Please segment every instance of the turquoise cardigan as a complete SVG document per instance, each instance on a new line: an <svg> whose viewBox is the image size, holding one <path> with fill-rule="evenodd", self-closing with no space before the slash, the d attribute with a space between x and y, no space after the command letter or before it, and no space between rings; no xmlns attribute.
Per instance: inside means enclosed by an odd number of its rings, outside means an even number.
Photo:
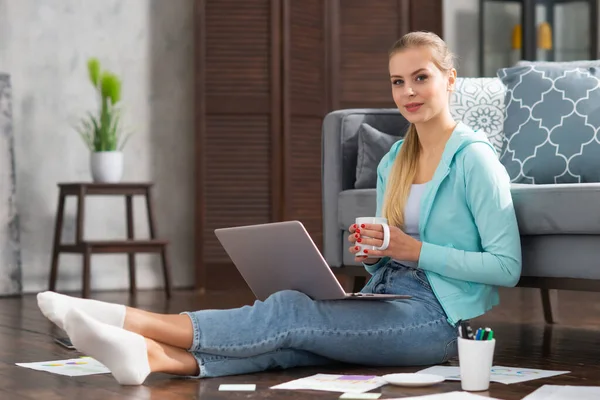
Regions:
<svg viewBox="0 0 600 400"><path fill-rule="evenodd" d="M470 319L485 313L499 302L497 286L515 286L520 278L521 268L521 249L519 232L511 195L509 176L497 157L496 152L483 132L475 132L463 123L459 123L448 140L440 162L431 181L427 183L420 205L419 231L422 244L418 267L425 271L432 288L448 317L448 321L454 325L462 319ZM377 198L377 216L381 216L383 199L388 176L403 140L394 144L378 165ZM387 257L372 265L364 264L368 272L373 274L388 261Z"/></svg>

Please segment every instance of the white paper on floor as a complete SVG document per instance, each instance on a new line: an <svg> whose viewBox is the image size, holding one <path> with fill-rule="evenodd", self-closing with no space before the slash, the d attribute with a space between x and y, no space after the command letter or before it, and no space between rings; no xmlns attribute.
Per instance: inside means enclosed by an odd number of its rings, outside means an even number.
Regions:
<svg viewBox="0 0 600 400"><path fill-rule="evenodd" d="M16 363L16 365L22 367L40 371L44 371L57 374L69 376L84 376L89 375L111 373L103 364L90 357L81 357L72 359L62 360L25 363Z"/></svg>
<svg viewBox="0 0 600 400"><path fill-rule="evenodd" d="M436 394L426 395L422 396L398 398L396 399L386 399L389 400L478 400L482 399L489 400L499 400L494 398L481 396L479 395L467 392L453 391L455 392L451 392Z"/></svg>
<svg viewBox="0 0 600 400"><path fill-rule="evenodd" d="M358 400L372 400L379 399L379 397L383 394L379 393L343 393L339 398L339 399Z"/></svg>
<svg viewBox="0 0 600 400"><path fill-rule="evenodd" d="M556 376L563 374L569 373L572 371L556 371L533 369L515 367L493 366L491 367L490 381L506 384L518 383L538 379ZM417 372L444 376L448 380L455 380L460 381L460 368L457 366L434 366Z"/></svg>
<svg viewBox="0 0 600 400"><path fill-rule="evenodd" d="M255 391L256 389L256 384L221 384L219 387L219 391Z"/></svg>
<svg viewBox="0 0 600 400"><path fill-rule="evenodd" d="M600 399L600 386L568 386L548 385L544 385L522 399L524 400L570 400L574 399L581 400L595 400Z"/></svg>
<svg viewBox="0 0 600 400"><path fill-rule="evenodd" d="M330 391L346 393L363 393L378 388L388 383L378 376L358 375L344 375L322 374L315 374L315 375L295 380L271 387L271 389L309 390L315 390Z"/></svg>

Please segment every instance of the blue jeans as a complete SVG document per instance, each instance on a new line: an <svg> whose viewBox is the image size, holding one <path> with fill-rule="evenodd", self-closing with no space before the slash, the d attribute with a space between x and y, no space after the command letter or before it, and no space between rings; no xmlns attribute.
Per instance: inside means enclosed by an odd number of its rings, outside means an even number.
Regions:
<svg viewBox="0 0 600 400"><path fill-rule="evenodd" d="M436 298L423 271L391 261L375 273L361 292L413 295L411 299L384 301L350 300L316 301L297 291L282 291L272 295L264 301L256 301L253 305L229 310L206 310L185 313L191 318L194 333L192 346L189 350L199 362L199 377L213 377L303 366L314 366L340 362L372 366L417 366L443 363L457 354L457 330L447 322L447 317Z"/></svg>

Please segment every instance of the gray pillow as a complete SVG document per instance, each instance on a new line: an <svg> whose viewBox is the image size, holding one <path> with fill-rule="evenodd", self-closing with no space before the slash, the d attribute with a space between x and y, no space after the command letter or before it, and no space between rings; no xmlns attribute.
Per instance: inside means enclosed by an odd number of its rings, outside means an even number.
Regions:
<svg viewBox="0 0 600 400"><path fill-rule="evenodd" d="M355 188L360 189L375 188L377 181L377 168L379 163L385 154L389 151L393 144L402 139L401 137L384 133L363 122L358 131L358 149L356 175Z"/></svg>
<svg viewBox="0 0 600 400"><path fill-rule="evenodd" d="M517 67L498 69L498 76L506 86L504 131L505 141L500 160L507 170L513 183L546 184L600 182L600 143L595 135L600 125L600 69L595 67L582 67L555 65L529 65Z"/></svg>

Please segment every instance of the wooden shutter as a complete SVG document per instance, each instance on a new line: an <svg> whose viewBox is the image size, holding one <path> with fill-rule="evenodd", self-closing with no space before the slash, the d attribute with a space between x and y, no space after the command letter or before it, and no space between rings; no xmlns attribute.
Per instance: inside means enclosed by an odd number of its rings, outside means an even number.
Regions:
<svg viewBox="0 0 600 400"><path fill-rule="evenodd" d="M279 194L277 174L279 162L273 145L278 146L280 131L280 104L279 3L275 0L206 0L199 2L198 19L198 94L199 112L197 116L199 136L197 154L199 158L197 233L197 264L204 266L197 278L197 286L203 287L208 274L219 273L219 269L232 264L213 232L216 228L243 225L265 223L273 220Z"/></svg>
<svg viewBox="0 0 600 400"><path fill-rule="evenodd" d="M420 30L431 31L443 38L443 7L442 0L410 0L410 17L409 21L410 25L410 30L415 31ZM403 0L407 2L409 0Z"/></svg>
<svg viewBox="0 0 600 400"><path fill-rule="evenodd" d="M388 80L387 52L390 47L399 36L407 27L402 26L406 17L402 15L402 3L397 0L370 0L366 2L362 0L338 0L338 13L339 35L336 42L331 50L339 52L338 60L339 64L333 66L334 70L333 74L339 75L338 86L333 89L337 94L338 104L334 104L334 108L394 107Z"/></svg>
<svg viewBox="0 0 600 400"><path fill-rule="evenodd" d="M237 281L229 286L240 286L241 278L213 233L215 228L296 219L302 221L318 247L322 247L321 160L321 125L326 113L335 109L359 107L394 107L388 80L387 51L396 39L408 31L425 29L441 33L442 6L439 0L196 0L196 159L197 184L196 193L196 288L215 287L214 283Z"/></svg>
<svg viewBox="0 0 600 400"><path fill-rule="evenodd" d="M394 107L389 81L388 64L388 50L398 38L409 31L426 30L442 35L442 4L441 0L345 0L332 0L331 22L332 26L331 50L333 54L331 60L332 109L345 108Z"/></svg>
<svg viewBox="0 0 600 400"><path fill-rule="evenodd" d="M327 109L325 73L326 69L325 36L325 0L284 0L283 25L284 34L283 51L283 114L284 118L283 135L283 176L284 220L300 220L320 249L322 245L321 186L321 125Z"/></svg>

